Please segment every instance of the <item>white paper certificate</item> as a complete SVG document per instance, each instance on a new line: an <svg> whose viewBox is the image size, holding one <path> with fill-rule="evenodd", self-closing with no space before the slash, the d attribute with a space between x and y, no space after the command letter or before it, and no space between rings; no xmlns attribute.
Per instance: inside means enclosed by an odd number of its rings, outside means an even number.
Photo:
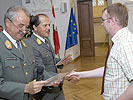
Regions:
<svg viewBox="0 0 133 100"><path fill-rule="evenodd" d="M63 80L63 79L66 75L70 73L71 72L68 72L64 73L60 73L46 80L48 82L44 85L47 86L51 86L52 81L53 82L57 82L55 81L61 80L59 81Z"/></svg>
<svg viewBox="0 0 133 100"><path fill-rule="evenodd" d="M66 56L59 61L56 65L57 66L63 64L63 62L67 59L69 58L67 57L73 56L71 54L67 56Z"/></svg>

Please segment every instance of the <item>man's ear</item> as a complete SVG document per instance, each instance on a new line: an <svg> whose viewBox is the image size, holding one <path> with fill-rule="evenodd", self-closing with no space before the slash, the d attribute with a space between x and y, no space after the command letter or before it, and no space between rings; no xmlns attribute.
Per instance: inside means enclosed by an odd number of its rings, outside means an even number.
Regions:
<svg viewBox="0 0 133 100"><path fill-rule="evenodd" d="M10 21L7 17L5 20L5 24L7 28L8 27L10 26Z"/></svg>
<svg viewBox="0 0 133 100"><path fill-rule="evenodd" d="M36 32L37 28L35 25L34 26L33 24L33 28Z"/></svg>
<svg viewBox="0 0 133 100"><path fill-rule="evenodd" d="M113 24L118 24L119 23L118 18L114 16L113 18L112 16L112 20Z"/></svg>

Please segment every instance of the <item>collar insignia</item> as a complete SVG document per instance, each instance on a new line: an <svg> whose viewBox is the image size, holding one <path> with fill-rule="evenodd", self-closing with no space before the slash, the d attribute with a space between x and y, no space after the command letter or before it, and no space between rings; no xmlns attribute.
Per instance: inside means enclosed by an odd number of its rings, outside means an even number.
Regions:
<svg viewBox="0 0 133 100"><path fill-rule="evenodd" d="M40 46L42 43L42 41L38 38L37 37L36 41Z"/></svg>
<svg viewBox="0 0 133 100"><path fill-rule="evenodd" d="M7 41L6 39L5 44L8 49L12 49L12 46L10 41L8 39Z"/></svg>
<svg viewBox="0 0 133 100"><path fill-rule="evenodd" d="M26 49L27 46L22 39L21 42Z"/></svg>

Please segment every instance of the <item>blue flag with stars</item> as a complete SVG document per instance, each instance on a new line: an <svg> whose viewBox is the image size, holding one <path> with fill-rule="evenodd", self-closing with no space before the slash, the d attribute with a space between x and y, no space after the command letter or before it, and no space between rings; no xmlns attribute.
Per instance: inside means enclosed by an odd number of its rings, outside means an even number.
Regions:
<svg viewBox="0 0 133 100"><path fill-rule="evenodd" d="M65 50L66 50L71 47L77 44L78 44L77 36L78 32L76 21L75 17L73 13L73 8L71 8L71 12L70 16L68 29L67 33L67 37Z"/></svg>

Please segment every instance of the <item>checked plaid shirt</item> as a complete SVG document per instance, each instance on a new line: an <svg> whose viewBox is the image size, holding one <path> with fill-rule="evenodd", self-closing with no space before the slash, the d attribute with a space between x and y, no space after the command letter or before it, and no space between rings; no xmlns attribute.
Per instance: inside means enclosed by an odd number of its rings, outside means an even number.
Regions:
<svg viewBox="0 0 133 100"><path fill-rule="evenodd" d="M124 93L124 92L128 87L133 79L133 33L130 32L127 27L120 29L113 37L112 40L114 44L110 52L107 62L105 75L104 86L104 91L103 96L105 100L117 100L117 99L120 95Z"/></svg>

